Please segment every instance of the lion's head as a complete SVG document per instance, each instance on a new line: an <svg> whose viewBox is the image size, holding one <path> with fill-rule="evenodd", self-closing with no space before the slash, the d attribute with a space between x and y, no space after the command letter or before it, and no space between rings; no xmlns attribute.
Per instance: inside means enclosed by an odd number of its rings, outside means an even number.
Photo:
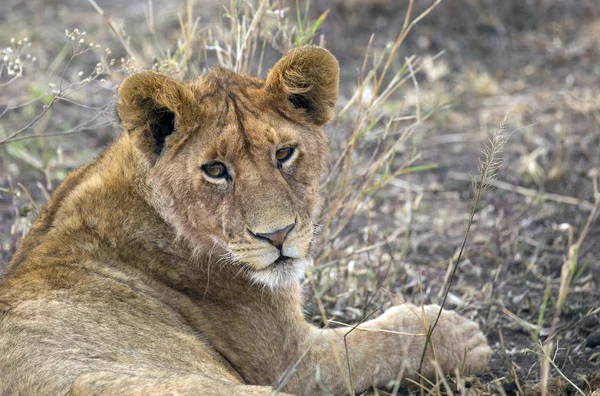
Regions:
<svg viewBox="0 0 600 396"><path fill-rule="evenodd" d="M273 288L287 287L301 280L309 262L314 235L315 222L320 208L318 193L320 178L326 164L328 145L322 126L330 120L337 97L339 68L336 59L325 49L311 46L291 50L270 71L265 81L252 77L237 74L219 67L186 84L153 72L138 73L125 80L119 90L118 114L143 163L145 180L141 181L149 192L150 202L183 240L199 253L224 256L224 265L238 265L252 281Z"/></svg>

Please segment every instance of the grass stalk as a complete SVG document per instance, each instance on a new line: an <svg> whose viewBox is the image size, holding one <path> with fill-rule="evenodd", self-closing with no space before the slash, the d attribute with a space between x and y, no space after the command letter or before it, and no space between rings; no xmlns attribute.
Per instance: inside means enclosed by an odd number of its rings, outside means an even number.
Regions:
<svg viewBox="0 0 600 396"><path fill-rule="evenodd" d="M489 186L489 181L495 178L501 163L500 157L507 139L506 134L506 128L507 114L499 126L492 136L490 143L485 145L483 150L485 158L479 165L479 183L473 178L473 183L475 194L462 244L457 257L452 268L451 274L445 290L439 311L433 323L427 328L426 339L420 360L418 372L421 374L426 353L428 346L433 348L432 341L432 335L439 320L444 307L458 267L467 243L474 217L485 191Z"/></svg>

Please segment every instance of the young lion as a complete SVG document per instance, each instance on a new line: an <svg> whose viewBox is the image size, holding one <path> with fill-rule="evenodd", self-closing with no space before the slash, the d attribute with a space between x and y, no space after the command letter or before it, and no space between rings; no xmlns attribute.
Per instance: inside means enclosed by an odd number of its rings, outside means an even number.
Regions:
<svg viewBox="0 0 600 396"><path fill-rule="evenodd" d="M343 339L348 329L318 329L303 320L300 282L309 261L320 204L318 190L329 150L322 126L330 120L338 94L338 63L326 49L308 46L290 51L272 68L265 81L218 68L186 84L153 72L141 72L126 79L119 90L118 112L125 132L95 160L69 175L55 192L19 248L0 284L0 395L80 394L85 395L117 394L140 395L179 394L218 395L264 395L279 389L293 394L346 393L384 385L400 376L415 378L424 343L424 322L432 323L439 307L403 305L390 308L381 317L367 322L347 336L348 359ZM476 373L485 368L492 353L476 323L445 310L433 336L437 364L445 374L463 366ZM434 377L436 369L428 352L422 374Z"/></svg>

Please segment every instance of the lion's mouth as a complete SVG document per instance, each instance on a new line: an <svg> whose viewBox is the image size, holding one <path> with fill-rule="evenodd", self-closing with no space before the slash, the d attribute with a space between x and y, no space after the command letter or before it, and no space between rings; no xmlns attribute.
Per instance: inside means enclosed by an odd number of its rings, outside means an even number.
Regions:
<svg viewBox="0 0 600 396"><path fill-rule="evenodd" d="M281 255L277 259L267 266L261 269L250 271L249 272L251 279L254 283L258 283L273 289L288 288L295 284L299 284L301 282L310 263L308 259L294 258Z"/></svg>
<svg viewBox="0 0 600 396"><path fill-rule="evenodd" d="M291 264L293 260L293 258L281 255L279 258L274 261L271 265L274 266L281 266L289 264Z"/></svg>

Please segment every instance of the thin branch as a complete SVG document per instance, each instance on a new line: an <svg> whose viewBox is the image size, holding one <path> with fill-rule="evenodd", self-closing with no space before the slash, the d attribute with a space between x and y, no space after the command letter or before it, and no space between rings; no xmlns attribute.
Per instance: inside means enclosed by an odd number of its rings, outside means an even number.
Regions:
<svg viewBox="0 0 600 396"><path fill-rule="evenodd" d="M111 20L105 13L101 7L93 0L87 0L100 15L104 18L106 22L109 27L113 32L125 50L130 58L135 58L135 55L130 49L121 35L119 34Z"/></svg>
<svg viewBox="0 0 600 396"><path fill-rule="evenodd" d="M17 136L22 133L26 131L30 128L45 115L52 105L57 99L57 98L60 93L60 90L59 93L55 94L52 98L49 104L45 106L42 112L26 125L22 128L10 135L0 141L0 145L7 143L9 143Z"/></svg>
<svg viewBox="0 0 600 396"><path fill-rule="evenodd" d="M586 210L590 211L594 208L594 204L584 200L578 199L579 198L553 193L548 193L524 187L496 179L488 180L488 184L493 187L508 191L512 191L520 195L536 199L540 199L544 201L551 201L564 204L574 205ZM457 180L472 180L468 175L460 173L450 172L448 176Z"/></svg>

